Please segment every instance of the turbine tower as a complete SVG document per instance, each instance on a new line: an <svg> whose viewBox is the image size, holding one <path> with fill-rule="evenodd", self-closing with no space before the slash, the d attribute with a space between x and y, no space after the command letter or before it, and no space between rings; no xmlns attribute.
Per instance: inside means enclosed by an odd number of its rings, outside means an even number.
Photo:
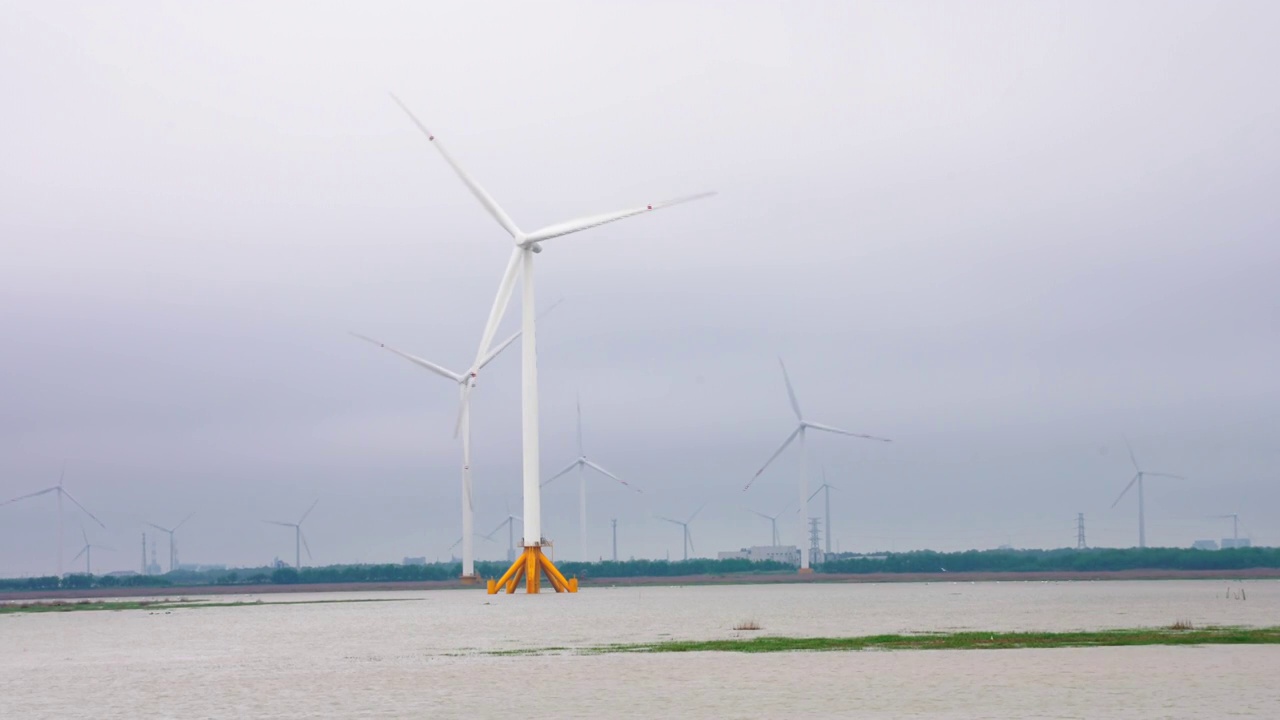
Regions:
<svg viewBox="0 0 1280 720"><path fill-rule="evenodd" d="M1140 467L1130 444L1126 438L1126 446L1135 469L1136 473L1128 484L1116 499L1111 507L1114 508L1130 489L1136 484L1138 492L1139 548L1146 548L1145 531L1145 518L1144 477L1160 477L1178 479L1187 479L1182 476L1158 472L1145 471Z"/></svg>
<svg viewBox="0 0 1280 720"><path fill-rule="evenodd" d="M501 586L513 594L522 578L525 582L526 593L538 593L542 573L546 574L557 592L575 592L578 583L567 581L542 550L545 542L541 532L536 327L536 314L533 255L542 251L542 242L665 207L709 196L707 193L554 224L529 233L523 232L488 193L465 172L437 139L398 98L391 96L432 144L489 214L513 238L514 246L502 278L470 372L473 382L463 387L463 407L480 369L479 364L489 353L492 342L511 298L518 275L522 285L522 374L522 417L524 553L497 582L490 581L488 592L493 595Z"/></svg>
<svg viewBox="0 0 1280 720"><path fill-rule="evenodd" d="M276 521L263 521L272 524L287 527L292 527L295 531L295 569L300 571L301 565L300 561L301 555L301 550L305 547L309 560L312 556L304 534L301 529L302 524L318 502L318 497L296 523L291 523Z"/></svg>
<svg viewBox="0 0 1280 720"><path fill-rule="evenodd" d="M642 492L586 457L583 444L581 404L578 398L577 403L577 440L578 458L571 464L542 483L543 488L553 481L575 469L578 469L579 489L580 533L581 561L589 562L590 558L587 552L586 479L585 471L588 467L638 493Z"/></svg>
<svg viewBox="0 0 1280 720"><path fill-rule="evenodd" d="M85 544L77 555L72 558L72 563L84 554L86 561L86 575L92 575L91 562L91 553L92 549L99 549L113 551L113 548L105 546L91 544L83 525L81 525L82 534Z"/></svg>
<svg viewBox="0 0 1280 720"><path fill-rule="evenodd" d="M825 543L825 550L826 554L831 554L831 545L832 537L831 522L830 499L830 490L835 489L839 489L826 482L825 467L822 471L822 477L823 481L822 485L809 496L810 502L820 492L824 492L824 509L825 513L824 520L824 526L826 530Z"/></svg>
<svg viewBox="0 0 1280 720"><path fill-rule="evenodd" d="M105 525L74 498L63 486L65 469L60 475L58 484L42 490L16 497L1 503L0 507L50 493L55 493L57 498L57 577L63 577L63 554L64 526L63 500L64 496L102 528L105 529Z"/></svg>
<svg viewBox="0 0 1280 720"><path fill-rule="evenodd" d="M701 511L706 506L704 502L687 520L683 521L661 516L657 516L657 518L682 527L683 535L682 539L683 545L683 558L686 562L689 558L689 552L694 549L689 526L692 521Z"/></svg>
<svg viewBox="0 0 1280 720"><path fill-rule="evenodd" d="M476 577L474 567L474 514L471 463L471 429L469 399L465 389L471 378L470 374L451 371L437 364L387 345L364 335L350 333L356 337L377 345L441 377L454 382L459 387L460 403L460 420L458 430L461 436L462 452L462 579L473 581ZM477 369L482 368L493 360L520 336L519 331L501 343L481 360Z"/></svg>
<svg viewBox="0 0 1280 720"><path fill-rule="evenodd" d="M807 430L816 430L876 441L891 442L885 438L851 432L827 425L808 421L804 418L784 364L779 358L790 403L797 420L798 425L744 487L744 491L748 490L755 481L786 449L798 437L801 454L801 467L799 487L799 498L800 504L799 515L801 522L800 535L802 539L808 532L807 506L810 497L809 490L809 459L805 440ZM810 550L801 542L800 547L801 559L800 572L805 573L810 572Z"/></svg>
<svg viewBox="0 0 1280 720"><path fill-rule="evenodd" d="M169 572L173 572L176 568L177 562L177 555L175 543L175 532L192 517L196 513L192 512L171 529L165 528L157 524L148 522L146 524L168 534L169 538Z"/></svg>

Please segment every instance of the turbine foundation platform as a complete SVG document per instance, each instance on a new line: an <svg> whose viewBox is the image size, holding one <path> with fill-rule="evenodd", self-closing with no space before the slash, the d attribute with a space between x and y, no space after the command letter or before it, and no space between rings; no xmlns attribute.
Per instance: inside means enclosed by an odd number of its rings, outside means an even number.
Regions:
<svg viewBox="0 0 1280 720"><path fill-rule="evenodd" d="M579 590L577 578L566 579L543 552L541 546L526 546L521 554L499 580L488 580L487 594L497 594L501 588L509 594L515 593L521 581L525 583L526 594L540 593L541 579L544 574L557 593L564 592L575 593Z"/></svg>
<svg viewBox="0 0 1280 720"><path fill-rule="evenodd" d="M479 575L475 574L469 575L461 575L460 578L461 583L465 585L471 585L479 583L480 579Z"/></svg>

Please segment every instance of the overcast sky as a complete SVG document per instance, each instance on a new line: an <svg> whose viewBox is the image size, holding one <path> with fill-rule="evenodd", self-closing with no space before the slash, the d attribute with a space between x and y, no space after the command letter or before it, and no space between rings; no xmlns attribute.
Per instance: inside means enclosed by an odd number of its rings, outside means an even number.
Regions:
<svg viewBox="0 0 1280 720"><path fill-rule="evenodd" d="M67 489L108 526L88 525L97 571L137 568L144 521L168 525L197 512L178 535L182 562L258 564L293 555L291 532L261 520L293 521L318 498L305 527L316 564L446 557L459 532L459 447L451 437L457 390L447 382L346 334L358 330L462 372L473 354L511 243L387 95L396 91L523 228L711 189L719 196L549 242L538 259L540 306L565 299L539 326L544 476L574 460L573 404L581 393L588 456L645 491L638 496L602 477L589 477L591 556L608 555L609 518L617 517L621 556L679 557L680 530L653 515L684 516L709 503L692 527L697 555L769 541L769 524L747 511L784 512L783 541L797 542L798 455L788 452L746 494L740 489L794 426L777 360L782 355L810 419L894 439L892 444L814 435L809 448L832 484L833 534L842 550L1074 546L1076 512L1084 512L1091 545L1137 544L1136 495L1109 507L1132 475L1125 435L1146 468L1187 477L1146 483L1148 544L1177 545L1230 534L1230 521L1205 517L1235 511L1257 543L1280 543L1280 242L1280 95L1275 88L1280 7L1271 2L681 3L4 3L0 22L0 500L54 485L65 461ZM520 507L518 347L484 374L474 405L477 528L485 533ZM0 575L47 573L55 568L56 504L49 495L0 508ZM561 558L578 558L576 481L565 477L544 490L544 530ZM67 507L67 560L79 549L82 517ZM479 541L478 557L499 559L505 546Z"/></svg>

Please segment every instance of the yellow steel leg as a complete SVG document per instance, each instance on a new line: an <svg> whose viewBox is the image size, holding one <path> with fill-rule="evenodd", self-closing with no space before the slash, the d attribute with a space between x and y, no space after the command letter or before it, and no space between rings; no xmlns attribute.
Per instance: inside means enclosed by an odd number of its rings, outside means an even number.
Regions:
<svg viewBox="0 0 1280 720"><path fill-rule="evenodd" d="M577 579L567 580L550 559L542 551L540 546L525 547L521 554L498 581L489 580L487 590L489 594L495 594L504 588L508 594L514 594L522 579L525 583L527 594L535 594L540 592L541 576L544 572L557 592L576 593L578 588Z"/></svg>

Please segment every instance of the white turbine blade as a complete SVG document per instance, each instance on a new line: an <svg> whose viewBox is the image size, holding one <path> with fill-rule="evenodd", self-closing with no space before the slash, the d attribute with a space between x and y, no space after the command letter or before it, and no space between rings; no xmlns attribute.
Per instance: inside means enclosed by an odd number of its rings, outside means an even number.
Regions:
<svg viewBox="0 0 1280 720"><path fill-rule="evenodd" d="M477 368L489 354L493 339L509 304L519 272L523 250L516 246L512 252L502 278L483 332L475 363Z"/></svg>
<svg viewBox="0 0 1280 720"><path fill-rule="evenodd" d="M707 503L705 502L699 506L689 518L686 522L686 524L691 523L696 516L706 507Z"/></svg>
<svg viewBox="0 0 1280 720"><path fill-rule="evenodd" d="M194 516L195 512L193 512L188 514L179 524L175 526L174 531L178 529Z"/></svg>
<svg viewBox="0 0 1280 720"><path fill-rule="evenodd" d="M686 524L684 522L665 517L661 516L654 516L658 519L666 521L670 523L682 526Z"/></svg>
<svg viewBox="0 0 1280 720"><path fill-rule="evenodd" d="M582 429L582 416L580 396L576 394L575 398L576 404L576 431L577 447L580 457L585 457Z"/></svg>
<svg viewBox="0 0 1280 720"><path fill-rule="evenodd" d="M691 532L686 525L685 533L689 546L690 552L697 552L693 542Z"/></svg>
<svg viewBox="0 0 1280 720"><path fill-rule="evenodd" d="M583 463L628 488L638 493L644 494L640 489L631 485L617 476L590 460L583 460Z"/></svg>
<svg viewBox="0 0 1280 720"><path fill-rule="evenodd" d="M370 337L351 331L351 336L367 341L441 376L457 382L462 382L464 376L449 370L422 358L397 349Z"/></svg>
<svg viewBox="0 0 1280 720"><path fill-rule="evenodd" d="M307 554L308 560L312 559L312 554L309 548L305 534L299 528L299 536L301 540L303 547Z"/></svg>
<svg viewBox="0 0 1280 720"><path fill-rule="evenodd" d="M464 171L434 136L396 95L391 94L392 98L401 108L434 146L458 176L494 219L513 237L520 235L520 231L509 217L489 194Z"/></svg>
<svg viewBox="0 0 1280 720"><path fill-rule="evenodd" d="M517 331L489 352L488 356L482 361L478 367L482 368L498 356L504 350L521 336L521 331ZM550 313L564 301L558 299L555 303L542 312L537 315L537 319L541 319Z"/></svg>
<svg viewBox="0 0 1280 720"><path fill-rule="evenodd" d="M815 497L820 493L822 492L823 488L821 485L817 490L816 490L809 496L808 500L812 500Z"/></svg>
<svg viewBox="0 0 1280 720"><path fill-rule="evenodd" d="M69 492L64 489L60 488L60 492L75 505L101 527L105 530L105 525L95 516L76 500L74 498Z"/></svg>
<svg viewBox="0 0 1280 720"><path fill-rule="evenodd" d="M89 545L86 545L83 549L72 558L70 562L73 562L83 555L89 550Z"/></svg>
<svg viewBox="0 0 1280 720"><path fill-rule="evenodd" d="M82 536L85 542L85 545L87 548L90 544L85 529L81 523Z"/></svg>
<svg viewBox="0 0 1280 720"><path fill-rule="evenodd" d="M1172 474L1156 472L1148 472L1150 471L1142 473L1148 477L1152 476L1169 478L1174 479L1186 480L1187 478L1183 476Z"/></svg>
<svg viewBox="0 0 1280 720"><path fill-rule="evenodd" d="M744 488L745 492L754 482L767 468L789 445L796 437L800 433L802 426L795 428L782 444L755 474Z"/></svg>
<svg viewBox="0 0 1280 720"><path fill-rule="evenodd" d="M297 527L296 523L291 523L276 521L267 520L263 520L263 522L280 526L289 527Z"/></svg>
<svg viewBox="0 0 1280 720"><path fill-rule="evenodd" d="M864 434L856 433L827 425L818 423L806 422L805 426L818 430L835 433L858 438L887 442L891 442L890 439Z"/></svg>
<svg viewBox="0 0 1280 720"><path fill-rule="evenodd" d="M784 379L790 403L798 421L803 422L802 414L788 374L784 363L780 356L778 360L784 375Z"/></svg>
<svg viewBox="0 0 1280 720"><path fill-rule="evenodd" d="M576 468L584 462L581 457L562 470L542 482L540 487L544 487L556 479L566 474Z"/></svg>
<svg viewBox="0 0 1280 720"><path fill-rule="evenodd" d="M590 216L551 225L531 233L523 239L526 245L573 233L662 208L713 196L715 192L709 192L674 199L615 212Z"/></svg>
<svg viewBox="0 0 1280 720"><path fill-rule="evenodd" d="M2 503L0 503L0 506L11 504L19 501L53 492L59 489L57 486L13 498Z"/></svg>
<svg viewBox="0 0 1280 720"><path fill-rule="evenodd" d="M774 520L775 518L760 512L752 510L749 511L767 520Z"/></svg>
<svg viewBox="0 0 1280 720"><path fill-rule="evenodd" d="M459 537L454 543L450 545L447 549L451 551L455 548L462 542L463 538Z"/></svg>
<svg viewBox="0 0 1280 720"><path fill-rule="evenodd" d="M171 530L162 527L158 525L153 523L148 522L144 524L146 524L167 533L173 532ZM267 522L272 522L270 521L264 521Z"/></svg>
<svg viewBox="0 0 1280 720"><path fill-rule="evenodd" d="M312 511L318 502L318 497L302 516L296 524L300 525Z"/></svg>
<svg viewBox="0 0 1280 720"><path fill-rule="evenodd" d="M1136 457L1132 448L1131 444L1126 436L1124 439L1131 461L1137 471L1141 473L1141 468L1137 462Z"/></svg>
<svg viewBox="0 0 1280 720"><path fill-rule="evenodd" d="M1130 482L1120 494L1117 498L1113 503L1111 507L1114 508L1118 503L1124 496L1133 486L1137 481L1141 474L1135 474L1135 475Z"/></svg>

